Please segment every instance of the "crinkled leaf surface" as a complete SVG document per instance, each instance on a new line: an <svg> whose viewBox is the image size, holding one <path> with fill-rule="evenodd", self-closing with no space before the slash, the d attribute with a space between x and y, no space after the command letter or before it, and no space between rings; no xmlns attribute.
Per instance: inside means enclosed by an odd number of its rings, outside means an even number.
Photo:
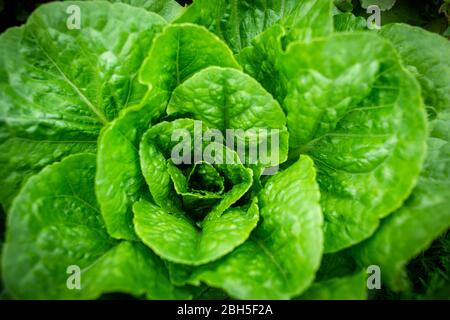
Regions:
<svg viewBox="0 0 450 320"><path fill-rule="evenodd" d="M425 114L417 81L401 66L394 50L389 43L373 34L365 33L337 34L327 39L316 40L309 43L293 43L280 59L280 67L286 86L286 94L282 104L287 114L287 122L290 135L290 146L295 152L311 155L318 170L318 180L321 191L321 202L325 219L325 252L334 252L366 239L375 231L381 218L398 208L411 191L416 182L424 158L427 133Z"/></svg>
<svg viewBox="0 0 450 320"><path fill-rule="evenodd" d="M144 9L148 11L156 13L161 16L169 22L173 20L177 17L181 15L184 10L184 8L174 0L106 0L112 3L123 3L132 6ZM80 0L83 1L92 1L90 0Z"/></svg>
<svg viewBox="0 0 450 320"><path fill-rule="evenodd" d="M259 217L256 202L245 208L234 207L227 210L221 215L206 219L200 228L190 219L186 215L172 214L157 206L145 201L141 201L132 206L136 216L134 220L136 231L141 240L163 258L173 262L194 265L200 265L217 259L230 252L236 247L244 242L256 225Z"/></svg>
<svg viewBox="0 0 450 320"><path fill-rule="evenodd" d="M319 265L322 249L323 236L322 231L322 215L319 203L319 192L315 177L315 171L312 160L303 155L299 160L287 169L270 178L259 196L259 203L262 222L247 241L225 257L213 263L194 269L189 281L195 283L202 281L211 286L221 288L234 298L247 299L285 299L298 295L309 286ZM185 273L178 281L188 277ZM170 266L176 270L178 266ZM173 276L177 277L177 269Z"/></svg>
<svg viewBox="0 0 450 320"><path fill-rule="evenodd" d="M403 290L410 287L405 268L406 264L420 252L428 247L435 238L450 227L450 119L450 93L449 89L450 77L450 45L446 39L417 28L399 24L388 26L382 30L382 35L396 44L404 62L410 67L415 69L417 77L421 84L426 103L428 107L430 120L430 136L428 140L428 151L426 160L417 185L410 197L401 208L385 219L373 237L354 249L355 255L363 265L376 264L381 267L382 275L389 286L395 290ZM408 39L415 39L411 44Z"/></svg>
<svg viewBox="0 0 450 320"><path fill-rule="evenodd" d="M341 13L333 16L334 22L335 31L342 32L347 32L354 31L363 30L367 28L367 20L360 16L356 16L349 12L345 12L347 13Z"/></svg>
<svg viewBox="0 0 450 320"><path fill-rule="evenodd" d="M143 106L139 105L130 107L120 116L103 129L99 139L97 160L98 166L96 177L96 192L102 215L108 232L112 237L120 239L136 240L133 223L132 204L141 197L141 192L145 186L145 182L142 176L139 161L139 143L142 135L147 129L151 120L162 113L165 107L166 99L165 95L160 94L150 97L151 103Z"/></svg>
<svg viewBox="0 0 450 320"><path fill-rule="evenodd" d="M188 140L191 147L187 150L191 154L196 154L196 147L201 152L204 150L203 145L200 141L197 146L195 140L199 132L201 134L202 126L196 129L196 122L191 119L179 119L172 122L162 122L150 128L143 137L140 146L140 159L142 171L153 198L156 203L168 211L182 213L182 201L177 195L177 188L180 184L179 178L176 176L177 172L173 167L172 151L179 142L172 139L173 132L180 130L184 130L184 134L188 135ZM252 183L252 171L242 165L237 154L223 145L213 141L209 146L213 146L215 150L219 151L211 159L217 171L230 182L230 189L226 191L220 202L216 205L210 213L215 215L219 215L231 205L242 197L249 189ZM203 190L207 190L211 185L207 185ZM183 193L178 190L178 194Z"/></svg>
<svg viewBox="0 0 450 320"><path fill-rule="evenodd" d="M194 24L184 23L186 24L169 25L164 30L155 40L152 46L151 50L140 71L140 81L149 85L155 90L161 90L170 96L171 92L186 79L201 69L211 66L218 66L234 68L240 68L229 48L218 38L203 27Z"/></svg>
<svg viewBox="0 0 450 320"><path fill-rule="evenodd" d="M273 128L283 129L285 118L282 110L278 103L253 79L247 75L235 69L215 67L210 67L197 73L175 89L167 109L168 114L179 112L192 113L196 119L203 121L210 128L218 129L224 132L228 129Z"/></svg>
<svg viewBox="0 0 450 320"><path fill-rule="evenodd" d="M171 21L178 17L184 11L183 7L174 0L107 0L113 2L119 2L128 4L132 6L139 7L158 14L164 18L168 21Z"/></svg>
<svg viewBox="0 0 450 320"><path fill-rule="evenodd" d="M244 71L254 78L277 99L281 96L283 91L282 84L279 80L274 80L279 78L278 59L288 44L294 41L307 41L319 37L325 37L331 35L333 31L332 1L301 0L303 1L295 1L297 6L289 20L282 23L277 23L271 26L252 40L252 45L245 48L237 56L240 63L244 68Z"/></svg>
<svg viewBox="0 0 450 320"><path fill-rule="evenodd" d="M239 52L244 48L250 45L253 38L274 24L279 22L289 27L294 27L305 36L320 35L323 29L328 28L332 31L332 25L327 23L330 21L322 14L322 10L326 8L331 16L331 12L332 0L326 0L319 1L307 0L298 1L292 0L273 0L265 1L257 0L241 1L235 0L231 1L219 0L196 0L175 22L191 22L205 26L227 42L234 52Z"/></svg>
<svg viewBox="0 0 450 320"><path fill-rule="evenodd" d="M448 110L450 103L450 64L448 61L449 45L448 41L440 36L426 31L420 28L402 24L388 24L380 30L380 34L394 44L400 54L403 61L415 75L421 86L426 106L430 109L429 112L432 120L434 114L444 110Z"/></svg>
<svg viewBox="0 0 450 320"><path fill-rule="evenodd" d="M303 300L363 300L367 299L367 283L366 285L367 275L365 271L360 272L349 276L338 278L334 278L313 283L310 288L299 297L296 299Z"/></svg>
<svg viewBox="0 0 450 320"><path fill-rule="evenodd" d="M253 137L249 137L251 133L247 132L242 139L246 139L246 146L250 144L249 139L257 139L258 144L266 144L268 155L263 155L261 151L258 155L260 159L249 159L247 154L243 160L246 164L250 161L270 163L276 165L285 161L287 157L288 147L288 134L285 127L285 116L277 101L254 79L238 70L228 68L210 67L197 73L175 89L167 108L168 114L179 113L189 113L196 119L201 121L210 128L220 130L225 137L227 137L226 129L254 130ZM278 143L277 147L273 153L270 145L273 136L270 136L272 129L277 129ZM263 130L258 133L258 129Z"/></svg>
<svg viewBox="0 0 450 320"><path fill-rule="evenodd" d="M139 199L141 189L144 183L139 163L139 144L141 137L152 121L161 115L164 111L169 98L173 89L192 74L206 67L213 65L232 67L238 67L230 50L215 36L202 27L188 24L166 27L161 34L156 37L151 49L140 71L140 81L148 86L152 91L144 101L149 103L142 103L132 107L103 130L99 141L97 183L97 194L108 231L114 237L121 239L136 239L132 222L132 204Z"/></svg>
<svg viewBox="0 0 450 320"><path fill-rule="evenodd" d="M154 34L160 30L165 23L164 19L153 13L123 4L111 4L107 2L56 2L40 6L30 17L23 27L9 30L0 37L0 99L1 103L0 116L1 179L2 183L0 201L8 205L24 180L47 165L69 154L85 151L95 151L95 142L102 126L116 117L120 110L141 101L147 92L147 87L137 81L137 72L151 44ZM81 17L80 29L68 29L66 24L68 17L66 10L72 3L80 7ZM23 156L27 150L28 160Z"/></svg>
<svg viewBox="0 0 450 320"><path fill-rule="evenodd" d="M107 292L123 292L139 296L146 295L153 298L189 298L188 293L176 288L170 283L164 262L141 244L133 242L119 242L109 237L103 225L95 197L94 187L95 169L95 155L87 154L80 154L67 157L61 162L47 167L38 174L29 179L13 203L7 222L8 228L2 260L4 282L8 291L16 298L35 299L51 299L96 298ZM67 281L70 275L66 273L68 266L77 265L81 271L80 278L81 290L68 290Z"/></svg>

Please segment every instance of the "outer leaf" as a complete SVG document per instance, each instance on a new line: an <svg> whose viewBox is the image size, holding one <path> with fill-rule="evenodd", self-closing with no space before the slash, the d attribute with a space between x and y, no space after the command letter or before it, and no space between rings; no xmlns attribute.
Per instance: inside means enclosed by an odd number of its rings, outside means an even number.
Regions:
<svg viewBox="0 0 450 320"><path fill-rule="evenodd" d="M112 3L124 3L135 7L142 8L148 11L153 12L158 14L170 22L177 17L184 11L183 7L174 0L106 0ZM91 1L89 0L83 0L86 1Z"/></svg>
<svg viewBox="0 0 450 320"><path fill-rule="evenodd" d="M423 94L428 105L431 121L431 132L428 141L428 154L418 183L411 196L401 208L384 221L374 236L359 246L354 251L356 256L363 265L370 264L376 264L381 267L382 275L389 286L395 290L403 290L409 287L405 266L413 258L428 247L435 238L450 227L450 165L450 93L449 89L450 77L450 45L446 39L422 30L404 25L394 25L384 28L381 34L391 40L397 47L405 63L416 70L418 79L422 85ZM412 44L409 39L414 39Z"/></svg>
<svg viewBox="0 0 450 320"><path fill-rule="evenodd" d="M346 13L341 13L334 16L333 17L335 30L339 32L347 32L354 31L363 30L367 28L367 20L360 16L356 16L349 12Z"/></svg>
<svg viewBox="0 0 450 320"><path fill-rule="evenodd" d="M260 83L277 99L283 94L283 89L279 80L273 81L281 76L277 67L278 59L288 44L294 41L309 41L314 38L329 36L333 31L332 2L327 0L323 1L309 0L303 0L301 1L295 1L297 6L289 20L284 22L275 24L259 35L252 40L252 45L244 49L238 56L238 60L243 67L245 72L249 74Z"/></svg>
<svg viewBox="0 0 450 320"><path fill-rule="evenodd" d="M200 229L188 218L184 215L172 214L146 201L140 201L134 205L136 232L145 244L152 248L158 255L170 261L192 265L200 265L217 259L230 252L245 241L256 225L259 217L256 203L251 204L250 208L230 208L220 216L216 216L205 220Z"/></svg>
<svg viewBox="0 0 450 320"><path fill-rule="evenodd" d="M403 61L412 71L416 76L422 88L426 106L430 109L431 117L441 111L448 109L450 105L450 65L448 61L449 45L448 40L440 36L426 31L420 28L411 26L404 24L391 24L381 28L380 35L392 42L400 54ZM414 40L410 39L413 35Z"/></svg>
<svg viewBox="0 0 450 320"><path fill-rule="evenodd" d="M148 10L146 11L154 12L158 14L170 22L176 18L181 15L184 10L182 6L173 0L107 0L113 2L117 2L126 3L132 6L138 7Z"/></svg>
<svg viewBox="0 0 450 320"><path fill-rule="evenodd" d="M263 219L261 224L244 244L225 257L215 262L196 269L191 277L193 283L204 282L211 286L222 288L233 297L243 299L286 299L299 294L312 282L315 272L319 266L320 259L322 252L322 217L319 203L319 191L315 179L315 172L312 161L309 157L302 156L298 162L269 179L259 197L261 215Z"/></svg>
<svg viewBox="0 0 450 320"><path fill-rule="evenodd" d="M325 218L325 252L334 252L366 239L376 230L380 219L399 207L411 191L416 182L424 157L426 136L426 120L418 85L412 77L400 64L395 52L389 43L372 34L366 33L338 34L326 40L317 40L310 43L293 43L279 60L286 88L286 96L282 103L287 113L287 120L290 133L290 147L313 157L318 169L318 180L321 190L321 202Z"/></svg>
<svg viewBox="0 0 450 320"><path fill-rule="evenodd" d="M0 122L1 164L0 175L2 183L0 201L8 205L24 180L45 166L69 154L95 150L95 142L102 126L116 117L120 110L143 99L148 87L138 83L136 74L144 58L143 53L148 51L155 33L161 29L165 21L156 14L122 4L111 4L107 2L57 2L41 6L31 15L26 25L19 29L11 29L0 37ZM67 9L72 4L79 6L81 13L81 28L69 30L66 24L68 18ZM30 159L22 157L26 149Z"/></svg>
<svg viewBox="0 0 450 320"><path fill-rule="evenodd" d="M185 293L173 287L170 282L163 262L150 251L140 244L128 242L117 242L109 237L102 223L94 193L95 155L81 154L68 157L61 162L47 167L38 174L30 178L14 202L8 217L8 228L6 242L2 260L5 286L10 293L17 298L34 299L49 299L96 298L102 293L116 291L139 295L147 294L155 298L178 298L187 297ZM81 270L81 290L69 290L66 283L69 276L66 271L70 265L77 265Z"/></svg>
<svg viewBox="0 0 450 320"><path fill-rule="evenodd" d="M282 23L288 27L295 27L302 30L303 35L321 35L322 30L328 29L328 31L332 31L331 16L332 1L326 0L320 1L306 0L298 1L290 0L284 1L278 0L260 1L262 0L239 1L235 0L231 1L219 0L196 0L185 12L176 22L191 22L205 26L227 42L234 52L239 52L244 48L251 44L252 39L269 27L278 22ZM326 7L330 15L328 19L321 14L321 10Z"/></svg>
<svg viewBox="0 0 450 320"><path fill-rule="evenodd" d="M367 290L366 283L367 275L365 271L349 276L340 278L335 278L315 283L297 299L302 300L363 300L367 299Z"/></svg>

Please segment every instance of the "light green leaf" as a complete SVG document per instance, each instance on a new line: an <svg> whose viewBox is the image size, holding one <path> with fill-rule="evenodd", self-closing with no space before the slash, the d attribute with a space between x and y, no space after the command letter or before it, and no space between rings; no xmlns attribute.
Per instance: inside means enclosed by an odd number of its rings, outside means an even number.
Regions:
<svg viewBox="0 0 450 320"><path fill-rule="evenodd" d="M376 230L380 219L399 207L410 193L417 180L425 154L425 144L427 135L425 114L418 85L414 79L400 64L395 51L388 42L371 33L337 34L327 39L316 40L309 43L293 43L279 60L286 93L282 105L287 113L287 121L290 134L290 146L294 153L307 154L313 158L318 170L318 180L321 191L321 202L325 219L325 252L333 252L351 246L369 237Z"/></svg>
<svg viewBox="0 0 450 320"><path fill-rule="evenodd" d="M151 12L157 13L169 22L173 20L177 17L181 15L184 10L184 8L174 0L106 0L112 3L123 3L132 6L144 9ZM90 0L80 0L83 1L92 1Z"/></svg>
<svg viewBox="0 0 450 320"><path fill-rule="evenodd" d="M134 223L137 233L143 242L151 248L160 256L169 261L192 265L201 265L215 260L230 252L245 241L256 225L259 217L256 202L252 203L248 208L233 207L224 212L221 216L217 216L204 220L201 229L191 220L184 215L170 213L159 207L145 201L140 201L133 206L135 217Z"/></svg>
<svg viewBox="0 0 450 320"><path fill-rule="evenodd" d="M333 16L334 22L335 31L342 32L349 32L354 31L363 30L367 28L367 20L360 16L356 16L349 12L345 13L338 14Z"/></svg>
<svg viewBox="0 0 450 320"><path fill-rule="evenodd" d="M296 29L305 37L322 35L322 30L332 31L332 23L331 14L332 0L315 1L311 0L304 0L300 1L290 0L285 1L279 0L260 1L260 0L243 1L207 0L196 0L193 4L189 6L182 16L177 19L176 22L190 22L203 25L223 39L237 53L251 44L252 39L277 22L284 24L286 27ZM329 19L320 13L325 7L329 12Z"/></svg>
<svg viewBox="0 0 450 320"><path fill-rule="evenodd" d="M243 132L244 137L237 139L245 139L246 146L250 145L250 141L256 139L258 145L266 144L268 155L258 154L259 159L250 159L246 154L247 160L242 159L247 165L251 160L276 165L286 160L288 148L287 144L288 134L285 128L285 116L277 101L256 81L247 75L235 69L215 67L209 67L197 73L175 89L167 108L167 114L182 113L191 114L195 119L200 120L209 128L220 130L226 136L226 129L238 129L244 131L250 129L254 132ZM278 146L271 148L271 142L274 134L278 135ZM272 133L272 129L280 130Z"/></svg>
<svg viewBox="0 0 450 320"><path fill-rule="evenodd" d="M203 27L191 24L168 25L160 35L156 37L149 54L144 63L140 71L139 77L141 82L149 85L154 90L160 90L167 93L169 97L171 92L186 79L201 69L211 66L218 66L234 68L240 68L229 48L218 38Z"/></svg>
<svg viewBox="0 0 450 320"><path fill-rule="evenodd" d="M214 166L206 162L201 162L194 164L187 176L172 163L169 162L167 168L175 189L176 193L182 196L182 201L184 209L191 213L199 213L200 215L208 209L217 204L219 200L223 198L224 184L224 178L214 167Z"/></svg>
<svg viewBox="0 0 450 320"><path fill-rule="evenodd" d="M140 104L131 108L103 130L99 144L99 154L98 158L99 166L97 177L97 194L108 231L112 236L121 239L136 239L132 222L132 205L140 196L140 191L144 183L139 163L139 141L151 122L163 113L172 90L187 77L201 69L211 65L238 66L229 49L219 39L202 27L191 25L167 26L161 35L156 37L151 50L140 71L140 80L151 88L152 92L145 97L146 104ZM156 196L157 204L160 197ZM169 200L168 205L175 201ZM201 50L202 56L198 56ZM161 200L166 203L167 199Z"/></svg>
<svg viewBox="0 0 450 320"><path fill-rule="evenodd" d="M315 177L315 172L312 160L303 155L299 160L287 169L270 178L261 192L259 198L260 209L262 222L247 241L225 257L213 263L194 269L189 282L196 284L202 281L211 286L221 288L234 298L245 299L285 299L298 295L310 285L319 266L322 250L322 217L319 201L319 192ZM178 281L184 279L182 274Z"/></svg>
<svg viewBox="0 0 450 320"><path fill-rule="evenodd" d="M55 2L40 6L30 17L24 27L11 29L0 36L0 134L1 152L0 175L2 183L0 201L8 205L24 180L47 165L72 153L95 151L95 142L102 126L116 117L119 111L142 100L148 88L137 81L136 75L155 34L166 22L159 16L141 9L122 4L111 4L107 2L76 2L81 14L80 29L69 29L67 25L68 15L66 11L73 2ZM23 159L26 151L29 159Z"/></svg>
<svg viewBox="0 0 450 320"><path fill-rule="evenodd" d="M189 135L189 142L193 135L194 129L194 122L190 119L181 119L171 122L162 122L147 130L141 140L139 150L139 157L143 175L154 200L156 204L160 206L170 213L182 213L182 204L180 198L176 195L175 187L171 179L168 167L172 149L176 144L171 138L171 134L177 130L185 130ZM191 152L191 147L188 151Z"/></svg>
<svg viewBox="0 0 450 320"><path fill-rule="evenodd" d="M134 202L140 199L142 190L145 190L145 182L142 176L138 153L140 140L143 134L147 129L151 120L160 115L164 111L166 100L165 94L158 96L154 95L148 99L150 103L143 106L139 105L130 107L119 117L103 129L99 139L97 160L98 166L96 177L96 193L106 227L111 236L118 239L136 240L137 238L134 232L132 206Z"/></svg>
<svg viewBox="0 0 450 320"><path fill-rule="evenodd" d="M172 140L172 134L178 130L185 130L185 134L188 134L189 146L188 151L191 158L196 152L193 148L200 149L201 156L205 145L213 146L215 150L219 151L211 159L214 167L220 175L227 179L230 184L230 188L224 194L220 201L211 209L210 215L220 215L230 206L242 197L249 189L252 183L252 171L246 168L242 165L236 152L227 148L226 146L216 143L198 142L198 147L196 141L197 134L201 134L202 127L201 124L198 133L193 119L179 119L172 122L162 122L150 128L143 137L140 146L140 158L142 171L153 198L157 205L172 213L183 213L182 207L183 203L177 194L176 189L181 187L181 181L174 174L182 174L173 169L173 165L172 152L174 148L180 142ZM208 184L201 189L206 191L212 185ZM194 160L189 159L192 165L196 163ZM172 180L176 180L174 184Z"/></svg>
<svg viewBox="0 0 450 320"><path fill-rule="evenodd" d="M448 58L450 54L450 43L446 39L434 34L419 29L404 25L397 24L383 28L381 34L393 42L400 53L403 60L409 67L414 69L417 77L422 86L423 95L428 106L430 122L430 136L428 140L428 153L417 185L412 194L402 207L384 220L374 236L354 249L354 253L362 265L375 264L380 266L383 278L390 288L397 291L409 289L410 285L405 268L408 262L429 246L435 238L450 228L450 129L450 63Z"/></svg>
<svg viewBox="0 0 450 320"><path fill-rule="evenodd" d="M107 0L114 3L115 2L125 3L135 7L139 7L151 12L155 12L170 22L176 18L181 15L184 10L184 8L174 0Z"/></svg>
<svg viewBox="0 0 450 320"><path fill-rule="evenodd" d="M400 54L403 61L411 70L415 75L421 86L426 106L430 109L431 118L437 113L450 107L450 63L448 62L449 44L448 40L438 35L426 31L421 28L411 26L404 24L391 24L381 28L380 35L392 42ZM415 37L413 41L411 37Z"/></svg>
<svg viewBox="0 0 450 320"><path fill-rule="evenodd" d="M273 128L280 129L284 128L285 118L282 109L276 101L253 79L247 75L235 69L215 67L210 67L197 73L175 89L167 109L169 115L177 112L193 114L195 118L202 121L210 128L218 129L223 132L227 129Z"/></svg>
<svg viewBox="0 0 450 320"><path fill-rule="evenodd" d="M239 63L244 67L244 71L254 78L280 102L284 94L284 89L280 80L281 75L277 66L279 58L283 53L288 44L295 41L310 41L315 38L328 36L332 34L333 30L332 1L324 1L306 0L298 2L298 6L293 15L296 18L290 23L280 23L274 25L259 35L252 41L252 45L244 49L238 56ZM295 27L289 26L293 23Z"/></svg>
<svg viewBox="0 0 450 320"><path fill-rule="evenodd" d="M153 298L186 298L190 296L186 292L171 285L164 262L141 244L129 242L118 242L109 237L103 225L94 193L95 163L95 155L81 154L67 157L61 162L48 166L38 174L29 179L13 203L7 222L8 227L2 261L5 288L16 298L27 299L94 299L107 292L120 292L133 294L139 296L146 295ZM67 272L69 266L79 266L81 290L70 290L67 285L74 271Z"/></svg>
<svg viewBox="0 0 450 320"><path fill-rule="evenodd" d="M367 275L365 271L362 271L353 275L339 278L334 278L313 283L310 288L299 297L296 299L301 300L363 300L367 299L367 284L366 286Z"/></svg>

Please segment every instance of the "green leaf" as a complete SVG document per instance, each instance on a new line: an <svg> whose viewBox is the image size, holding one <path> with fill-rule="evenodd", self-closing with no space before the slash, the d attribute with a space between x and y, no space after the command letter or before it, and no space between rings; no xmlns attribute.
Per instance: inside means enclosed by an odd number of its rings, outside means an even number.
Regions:
<svg viewBox="0 0 450 320"><path fill-rule="evenodd" d="M214 166L206 162L195 163L186 177L183 172L174 165L169 162L167 168L177 194L182 196L182 202L185 209L192 213L202 213L208 208L213 207L219 200L223 198L224 185L225 181L224 177L214 168Z"/></svg>
<svg viewBox="0 0 450 320"><path fill-rule="evenodd" d="M297 6L288 20L281 23L275 24L259 35L252 40L252 45L244 49L238 56L239 63L244 67L244 71L257 80L268 91L278 100L283 93L283 89L279 80L275 81L274 79L279 79L280 75L277 66L279 57L283 52L289 43L296 41L310 41L315 38L325 37L331 35L333 31L332 1L327 1L304 0L302 1L297 1Z"/></svg>
<svg viewBox="0 0 450 320"><path fill-rule="evenodd" d="M431 114L431 119L433 119L433 115L450 107L450 65L448 61L449 45L448 40L440 36L426 31L420 28L397 23L385 26L380 30L380 35L392 42L400 54L403 61L414 74L421 85L425 103ZM413 35L415 41L410 41Z"/></svg>
<svg viewBox="0 0 450 320"><path fill-rule="evenodd" d="M353 275L339 278L335 278L313 283L310 288L299 297L296 299L301 300L363 300L367 299L367 290L366 283L367 275L365 271L362 271Z"/></svg>
<svg viewBox="0 0 450 320"><path fill-rule="evenodd" d="M107 0L114 3L115 2L125 3L133 6L142 8L148 11L153 12L158 14L170 22L176 18L181 15L184 10L184 8L174 0Z"/></svg>
<svg viewBox="0 0 450 320"><path fill-rule="evenodd" d="M66 10L72 2L56 2L40 6L30 17L24 27L11 29L0 36L0 139L1 149L0 168L1 185L0 201L8 206L24 180L44 167L70 154L95 151L95 143L101 127L116 117L119 111L139 102L144 98L148 88L138 82L136 75L155 34L166 22L159 16L141 9L122 4L111 4L107 2L76 2L81 14L81 29L67 29L68 14ZM26 151L28 159L23 159Z"/></svg>
<svg viewBox="0 0 450 320"><path fill-rule="evenodd" d="M94 193L95 163L95 155L81 154L67 157L61 162L48 166L38 174L29 179L13 203L7 222L8 228L2 262L5 287L14 297L24 299L94 299L107 292L123 292L139 296L146 295L153 298L185 298L190 296L182 289L177 289L171 285L164 262L141 244L129 242L118 242L109 237L103 225ZM70 290L67 285L69 281L68 267L76 265L80 270L81 290Z"/></svg>
<svg viewBox="0 0 450 320"><path fill-rule="evenodd" d="M112 3L123 3L132 6L144 9L148 11L156 13L161 16L169 22L181 15L184 10L184 8L174 0L106 0ZM83 1L92 1L90 0L80 0Z"/></svg>
<svg viewBox="0 0 450 320"><path fill-rule="evenodd" d="M215 67L210 67L197 73L175 89L166 111L169 115L177 112L182 113L190 113L198 120L203 121L208 128L220 129L223 133L227 129L271 128L282 129L286 120L280 105L253 79L247 75L235 69Z"/></svg>
<svg viewBox="0 0 450 320"><path fill-rule="evenodd" d="M285 299L298 295L310 285L319 266L322 250L322 217L319 201L319 192L315 177L316 173L311 159L303 155L298 161L287 169L270 178L261 192L259 198L260 211L262 222L245 243L223 258L210 264L196 268L188 281L196 285L200 280L213 287L221 288L234 298L245 299Z"/></svg>
<svg viewBox="0 0 450 320"><path fill-rule="evenodd" d="M258 144L267 143L267 160L266 155L258 154L259 159L251 159L275 165L286 161L288 148L287 144L288 134L285 128L285 116L277 101L256 81L247 75L235 69L215 67L209 67L197 73L175 89L167 108L167 114L182 113L188 113L211 129L218 129L226 136L226 129L253 130L253 132L243 132L247 147L250 143L249 139L257 139ZM278 134L278 145L273 152L269 145L272 140L273 134ZM280 130L272 134L272 129ZM247 164L250 159L248 161L242 160Z"/></svg>
<svg viewBox="0 0 450 320"><path fill-rule="evenodd" d="M173 133L177 130L184 130L184 134L188 134L189 147L188 151L191 155L196 153L195 148L200 148L200 152L204 151L204 144L214 147L214 150L219 151L211 159L215 168L230 184L230 188L225 193L220 201L212 209L209 215L220 215L231 205L241 198L249 189L252 183L252 171L246 168L242 165L236 152L217 142L207 143L196 145L197 134L201 134L202 126L197 130L195 121L190 119L179 119L172 122L163 122L150 128L145 134L142 139L140 147L140 158L142 171L153 198L157 205L163 208L170 213L183 213L182 200L177 196L176 187L180 188L181 183L180 178L174 176L172 152L179 141L172 140ZM208 184L201 190L206 190L212 185ZM174 185L173 180L176 180Z"/></svg>
<svg viewBox="0 0 450 320"><path fill-rule="evenodd" d="M290 146L295 154L309 154L313 159L318 169L318 180L321 191L321 203L325 219L325 252L334 252L357 243L369 237L378 226L379 220L398 208L410 193L417 180L425 154L426 130L426 120L418 85L415 80L400 64L395 51L388 42L371 33L336 34L328 39L315 40L309 43L293 43L279 60L286 94L281 104L287 113L287 122L290 135Z"/></svg>
<svg viewBox="0 0 450 320"><path fill-rule="evenodd" d="M219 39L202 27L191 25L169 26L155 39L149 54L142 66L140 73L141 82L147 84L151 90L144 100L145 104L141 103L130 108L122 115L103 130L99 142L98 160L99 166L97 176L97 194L108 231L114 238L131 240L136 239L132 222L132 204L139 199L144 182L141 172L138 153L140 139L152 120L162 115L172 90L186 78L199 70L211 65L238 67L229 49ZM202 51L202 56L198 57L198 50Z"/></svg>
<svg viewBox="0 0 450 320"><path fill-rule="evenodd" d="M352 13L346 12L348 13L344 13L338 14L333 16L334 22L335 31L342 32L346 32L363 30L367 29L367 20L362 17L353 15Z"/></svg>
<svg viewBox="0 0 450 320"><path fill-rule="evenodd" d="M154 90L159 90L165 92L170 96L172 91L185 80L201 69L211 66L218 66L234 68L240 68L229 48L219 39L203 27L191 24L181 24L177 25L169 25L164 30L155 40L149 53L140 71L139 77L141 82L149 85Z"/></svg>
<svg viewBox="0 0 450 320"><path fill-rule="evenodd" d="M137 238L134 232L132 206L134 202L140 199L142 191L145 187L145 182L142 176L138 153L140 140L143 134L147 129L151 120L158 116L164 111L166 100L166 95L153 96L149 98L150 104L129 107L123 114L103 129L99 139L97 160L98 166L96 177L96 193L104 221L109 234L113 237L119 239L136 240Z"/></svg>
<svg viewBox="0 0 450 320"><path fill-rule="evenodd" d="M428 153L418 183L410 197L401 208L385 219L373 237L354 249L355 255L362 265L373 264L379 265L385 282L395 291L407 290L410 286L405 268L408 262L422 251L429 247L433 240L450 228L450 165L450 93L449 89L450 73L450 45L447 39L420 29L398 24L385 27L380 33L393 42L399 51L404 62L411 68L415 69L416 75L422 86L423 95L428 106L430 121L430 136L428 140Z"/></svg>
<svg viewBox="0 0 450 320"><path fill-rule="evenodd" d="M337 8L339 11L344 12L348 12L353 10L352 0L333 0L334 4Z"/></svg>
<svg viewBox="0 0 450 320"><path fill-rule="evenodd" d="M298 28L304 36L319 35L323 29L329 28L330 32L332 30L331 17L332 0L326 0L319 1L307 0L300 1L290 0L285 1L279 0L260 1L260 0L243 1L207 0L196 0L193 4L189 6L182 16L177 19L176 22L190 22L203 25L223 39L231 47L234 52L238 53L244 48L250 45L253 38L271 26L278 22L283 24L290 28ZM320 10L325 7L329 10L330 20L325 19Z"/></svg>
<svg viewBox="0 0 450 320"><path fill-rule="evenodd" d="M145 201L140 201L134 205L136 232L144 243L154 250L158 255L170 261L192 265L200 265L217 259L232 251L236 247L246 241L250 233L256 225L259 217L256 202L252 203L248 208L232 207L220 215L204 220L201 229L190 219L183 215L170 213L159 207Z"/></svg>

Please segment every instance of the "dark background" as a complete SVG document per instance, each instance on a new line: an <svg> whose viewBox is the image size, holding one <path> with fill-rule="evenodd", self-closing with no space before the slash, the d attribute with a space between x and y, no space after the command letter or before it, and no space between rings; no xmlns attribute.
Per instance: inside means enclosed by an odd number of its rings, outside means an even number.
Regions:
<svg viewBox="0 0 450 320"><path fill-rule="evenodd" d="M53 1L55 0L0 0L0 33L6 29L13 26L18 26L26 22L28 16L32 12L41 4ZM192 0L175 0L182 5L184 5L192 3Z"/></svg>
<svg viewBox="0 0 450 320"><path fill-rule="evenodd" d="M382 24L393 22L404 22L413 25L419 26L433 32L438 33L450 38L450 29L449 25L450 17L450 3L442 10L444 4L444 0L397 0L393 8L388 11L382 12ZM40 4L53 1L51 0L0 0L0 33L9 27L21 25L25 22L30 13L34 11ZM342 11L352 11L355 15L362 16L367 16L366 10L360 7L359 0L336 0L335 2ZM176 0L179 4L184 5L192 3L192 0Z"/></svg>

